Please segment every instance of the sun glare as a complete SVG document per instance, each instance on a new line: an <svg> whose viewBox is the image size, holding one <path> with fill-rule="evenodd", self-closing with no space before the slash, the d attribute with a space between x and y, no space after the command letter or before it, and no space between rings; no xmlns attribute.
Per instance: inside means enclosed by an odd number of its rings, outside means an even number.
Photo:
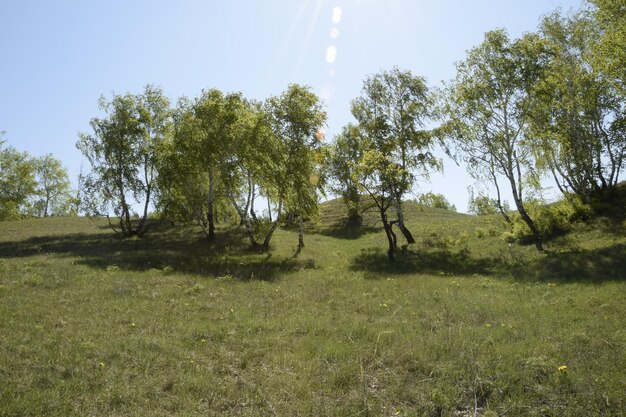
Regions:
<svg viewBox="0 0 626 417"><path fill-rule="evenodd" d="M336 24L340 23L342 15L342 8L338 6L335 6L332 13L332 21L335 25Z"/></svg>
<svg viewBox="0 0 626 417"><path fill-rule="evenodd" d="M331 64L335 62L337 51L335 46L332 45L327 48L326 57L326 59L327 63Z"/></svg>

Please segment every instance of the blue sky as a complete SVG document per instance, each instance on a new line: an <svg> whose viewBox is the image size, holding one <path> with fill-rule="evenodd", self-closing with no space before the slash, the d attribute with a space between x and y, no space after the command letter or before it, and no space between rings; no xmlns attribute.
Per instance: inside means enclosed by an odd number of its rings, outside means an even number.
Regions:
<svg viewBox="0 0 626 417"><path fill-rule="evenodd" d="M173 101L184 95L194 98L205 88L217 88L227 92L240 91L249 98L262 99L281 93L292 82L308 85L326 101L329 118L326 131L328 140L352 119L349 110L350 101L359 95L363 79L368 75L396 66L427 78L432 88L455 76L454 63L464 58L466 51L481 42L484 32L497 28L506 28L513 37L535 29L541 16L559 7L566 11L581 7L581 0L302 0L159 1L152 0L64 1L2 0L0 6L0 130L4 130L8 144L36 156L51 153L64 164L75 183L83 159L74 146L79 132L89 132L89 119L100 116L96 100L102 95L110 97L112 93L140 92L147 83L159 85ZM467 204L467 186L473 183L463 169L448 161L443 175L434 175L429 182L419 182L417 192L435 191L443 194L463 212ZM334 61L327 51L332 45L335 49Z"/></svg>

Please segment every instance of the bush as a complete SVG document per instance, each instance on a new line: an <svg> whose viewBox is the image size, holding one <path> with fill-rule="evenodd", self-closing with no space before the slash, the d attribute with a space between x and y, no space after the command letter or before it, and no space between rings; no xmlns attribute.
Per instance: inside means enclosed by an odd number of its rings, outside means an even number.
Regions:
<svg viewBox="0 0 626 417"><path fill-rule="evenodd" d="M480 216L491 215L496 214L500 212L498 205L497 200L490 198L485 195L479 195L475 197L471 193L468 206L468 212L475 215ZM505 201L503 204L503 209L508 212L509 208L508 204Z"/></svg>
<svg viewBox="0 0 626 417"><path fill-rule="evenodd" d="M431 192L420 194L417 200L418 204L429 207L443 209L456 212L456 207L452 204L441 194L438 194Z"/></svg>
<svg viewBox="0 0 626 417"><path fill-rule="evenodd" d="M539 201L531 201L525 205L526 210L538 229L543 239L547 239L567 233L571 228L572 224L588 219L592 212L590 206L583 204L576 196L570 196L570 200L563 200L550 204L544 204ZM517 211L511 216L513 223L512 230L512 234L515 239L523 243L529 243L533 241L533 236L530 230Z"/></svg>

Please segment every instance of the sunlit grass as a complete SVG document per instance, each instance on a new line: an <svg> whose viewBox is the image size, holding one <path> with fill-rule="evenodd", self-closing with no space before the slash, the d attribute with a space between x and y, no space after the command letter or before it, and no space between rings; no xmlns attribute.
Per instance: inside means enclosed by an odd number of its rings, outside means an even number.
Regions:
<svg viewBox="0 0 626 417"><path fill-rule="evenodd" d="M270 255L248 251L244 235L230 228L220 228L218 242L211 246L194 227L158 227L141 240L120 241L106 229L106 222L57 218L0 224L0 415L250 415L405 416L542 415L564 416L619 415L624 411L626 344L623 267L626 239L623 233L602 231L599 226L581 226L568 237L549 244L550 254L537 255L532 247L510 246L499 237L503 230L499 220L458 215L442 211L409 207L410 228L418 240L390 267L384 257L385 237L373 218L366 215L364 233L341 227L342 208L328 205L321 222L305 238L305 248L297 255L297 232L278 231Z"/></svg>

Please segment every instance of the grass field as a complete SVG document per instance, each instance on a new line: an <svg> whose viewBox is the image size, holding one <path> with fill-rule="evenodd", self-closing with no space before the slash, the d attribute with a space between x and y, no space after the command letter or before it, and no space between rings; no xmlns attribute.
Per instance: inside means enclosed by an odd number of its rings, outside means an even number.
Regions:
<svg viewBox="0 0 626 417"><path fill-rule="evenodd" d="M384 234L370 216L360 230L342 227L342 207L333 202L324 208L321 223L310 226L303 251L296 253L297 232L278 230L269 255L248 251L243 230L221 227L216 244L208 244L196 227L158 226L142 239L118 240L102 219L52 218L0 223L0 416L622 416L626 409L626 235L623 224L606 221L577 225L572 233L548 243L548 254L537 254L532 246L509 245L499 237L505 229L498 218L475 217L410 205L407 216L417 243L399 255L394 265L387 264Z"/></svg>

